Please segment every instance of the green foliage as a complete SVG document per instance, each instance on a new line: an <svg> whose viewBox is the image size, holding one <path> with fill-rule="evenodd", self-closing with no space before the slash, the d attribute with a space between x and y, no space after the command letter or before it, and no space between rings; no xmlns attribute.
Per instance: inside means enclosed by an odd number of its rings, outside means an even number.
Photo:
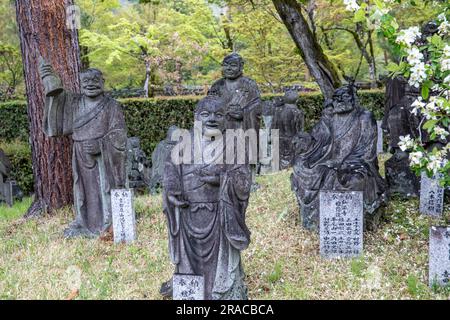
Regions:
<svg viewBox="0 0 450 320"><path fill-rule="evenodd" d="M22 141L28 141L29 132L28 127L28 121L26 103L22 101L10 101L12 102L0 103L0 140L10 141L14 139L18 139Z"/></svg>
<svg viewBox="0 0 450 320"><path fill-rule="evenodd" d="M12 167L11 174L11 179L16 181L22 191L26 195L33 193L34 180L32 168L31 149L28 143L19 141L9 142L8 143L0 141L0 148L3 149L6 154L11 162Z"/></svg>

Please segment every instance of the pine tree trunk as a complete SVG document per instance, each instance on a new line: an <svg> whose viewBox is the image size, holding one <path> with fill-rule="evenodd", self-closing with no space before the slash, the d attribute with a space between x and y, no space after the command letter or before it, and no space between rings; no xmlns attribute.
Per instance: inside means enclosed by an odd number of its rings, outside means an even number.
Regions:
<svg viewBox="0 0 450 320"><path fill-rule="evenodd" d="M73 0L16 0L16 10L23 60L28 106L28 113L34 178L35 200L25 216L37 216L44 212L52 213L54 210L73 203L72 160L72 142L70 137L49 138L42 132L42 123L44 104L44 94L38 70L38 60L39 54L52 65L55 71L61 78L66 89L79 93L80 52L79 51L77 30L69 30L66 25L66 8L73 4Z"/></svg>
<svg viewBox="0 0 450 320"><path fill-rule="evenodd" d="M321 47L309 26L307 21L301 13L301 7L296 0L272 0L273 3L280 17L286 26L293 40L300 51L301 55L311 74L319 86L323 94L327 98L331 98L335 89L341 85L337 70L324 53Z"/></svg>

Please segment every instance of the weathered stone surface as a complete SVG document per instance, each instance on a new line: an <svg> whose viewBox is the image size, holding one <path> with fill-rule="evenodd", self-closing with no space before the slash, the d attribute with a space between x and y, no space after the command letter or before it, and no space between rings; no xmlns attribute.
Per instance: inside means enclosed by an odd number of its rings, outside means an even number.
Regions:
<svg viewBox="0 0 450 320"><path fill-rule="evenodd" d="M420 199L420 212L425 215L428 215L438 217L442 216L443 210L444 189L439 184L439 179L434 177L429 179L425 172L422 172L421 178Z"/></svg>
<svg viewBox="0 0 450 320"><path fill-rule="evenodd" d="M12 206L13 199L12 195L12 191L11 184L7 182L7 180L9 176L11 168L11 164L8 158L2 149L0 149L0 202L4 201L7 205Z"/></svg>
<svg viewBox="0 0 450 320"><path fill-rule="evenodd" d="M115 243L123 243L121 242L129 243L135 241L137 236L136 231L136 222L135 213L133 205L133 194L132 190L128 189L115 189L111 191L113 228L114 240Z"/></svg>
<svg viewBox="0 0 450 320"><path fill-rule="evenodd" d="M104 94L104 80L101 71L94 69L89 69L81 73L82 94L78 94L62 89L61 82L50 66L41 59L39 70L45 87L46 101L43 117L43 131L50 137L65 135L71 135L73 142L73 151L74 205L76 213L76 218L63 233L68 238L80 236L95 237L108 230L112 224L111 209L111 189L125 188L126 180L127 134L124 116L120 104Z"/></svg>
<svg viewBox="0 0 450 320"><path fill-rule="evenodd" d="M383 136L382 125L382 121L377 121L377 154L379 154L384 152L383 147Z"/></svg>
<svg viewBox="0 0 450 320"><path fill-rule="evenodd" d="M204 277L202 276L181 274L174 274L173 279L173 300L205 300L204 293Z"/></svg>
<svg viewBox="0 0 450 320"><path fill-rule="evenodd" d="M129 137L127 144L127 167L128 183L128 187L132 189L141 189L146 188L149 184L151 171L150 162L147 158L144 151L140 148L140 139L137 137Z"/></svg>
<svg viewBox="0 0 450 320"><path fill-rule="evenodd" d="M346 257L346 258L360 256L363 251L363 192L358 192L354 191L348 192L326 191L320 191L320 252L322 256L327 258Z"/></svg>
<svg viewBox="0 0 450 320"><path fill-rule="evenodd" d="M321 190L352 191L362 191L364 195L364 207L365 227L375 229L386 200L385 183L379 172L376 146L377 134L377 125L372 113L360 107L356 94L356 90L351 83L335 91L332 101L328 101L319 122L315 125L310 134L301 133L296 137L297 153L293 173L291 177L292 188L296 194L300 209L302 223L305 228L311 230L317 230L319 225L319 194Z"/></svg>
<svg viewBox="0 0 450 320"><path fill-rule="evenodd" d="M450 226L432 226L430 229L429 252L429 285L432 286L436 285L441 286L450 286Z"/></svg>

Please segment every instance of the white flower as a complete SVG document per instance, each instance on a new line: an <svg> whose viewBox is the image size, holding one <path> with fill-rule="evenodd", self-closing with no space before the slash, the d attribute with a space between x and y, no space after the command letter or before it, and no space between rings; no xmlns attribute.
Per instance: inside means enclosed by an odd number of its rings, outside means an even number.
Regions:
<svg viewBox="0 0 450 320"><path fill-rule="evenodd" d="M442 139L446 139L446 136L449 135L449 132L448 132L443 128L439 126L436 126L434 129L434 133Z"/></svg>
<svg viewBox="0 0 450 320"><path fill-rule="evenodd" d="M443 56L447 58L450 58L450 45L446 44L443 50Z"/></svg>
<svg viewBox="0 0 450 320"><path fill-rule="evenodd" d="M423 101L422 97L418 97L412 104L411 107L413 107L413 109L411 111L412 114L417 115L419 114L422 109L424 109L425 105L426 105Z"/></svg>
<svg viewBox="0 0 450 320"><path fill-rule="evenodd" d="M359 5L356 1L357 0L345 0L343 1L346 6L346 10L351 11L355 11L359 10L360 6Z"/></svg>
<svg viewBox="0 0 450 320"><path fill-rule="evenodd" d="M418 151L419 152L411 152L409 155L409 157L411 165L420 165L420 162L423 157L424 156L422 152Z"/></svg>
<svg viewBox="0 0 450 320"><path fill-rule="evenodd" d="M441 70L442 72L449 71L450 69L450 58L448 59L443 59L441 62Z"/></svg>
<svg viewBox="0 0 450 320"><path fill-rule="evenodd" d="M427 165L427 169L431 171L433 171L434 174L437 174L439 170L440 169L445 165L447 161L443 161L445 160L441 158L439 154L435 155L430 155L428 164Z"/></svg>
<svg viewBox="0 0 450 320"><path fill-rule="evenodd" d="M450 23L448 21L444 20L440 25L438 28L438 33L441 35L445 35L449 33L450 29Z"/></svg>
<svg viewBox="0 0 450 320"><path fill-rule="evenodd" d="M407 60L410 65L413 66L417 64L421 63L424 57L423 55L417 47L413 47L407 50L408 55Z"/></svg>
<svg viewBox="0 0 450 320"><path fill-rule="evenodd" d="M419 88L420 85L427 77L425 65L423 62L420 62L411 67L411 73L409 81L409 84L414 87Z"/></svg>
<svg viewBox="0 0 450 320"><path fill-rule="evenodd" d="M421 31L420 33L419 27L415 26L416 27L411 27L407 29L403 30L399 32L399 35L396 40L397 43L406 45L407 47L411 47L415 40L421 36Z"/></svg>
<svg viewBox="0 0 450 320"><path fill-rule="evenodd" d="M450 84L450 75L448 75L443 81L444 83L449 84Z"/></svg>
<svg viewBox="0 0 450 320"><path fill-rule="evenodd" d="M405 151L413 147L414 145L414 140L412 140L409 134L408 135L399 137L400 141L399 140L398 147L403 151Z"/></svg>

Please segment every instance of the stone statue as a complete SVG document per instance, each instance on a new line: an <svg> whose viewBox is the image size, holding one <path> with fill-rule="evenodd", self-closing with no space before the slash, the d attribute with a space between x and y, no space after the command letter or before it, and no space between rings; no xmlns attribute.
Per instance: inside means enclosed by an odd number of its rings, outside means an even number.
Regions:
<svg viewBox="0 0 450 320"><path fill-rule="evenodd" d="M11 196L7 189L9 187L6 181L10 174L11 166L11 164L8 158L2 149L0 149L0 201L6 202L8 205L12 205Z"/></svg>
<svg viewBox="0 0 450 320"><path fill-rule="evenodd" d="M150 182L149 186L150 188L150 193L153 195L157 194L162 186L162 183L165 163L167 158L170 154L173 148L177 142L171 140L172 133L179 129L177 126L173 125L168 130L166 138L160 142L158 144L152 154L152 168Z"/></svg>
<svg viewBox="0 0 450 320"><path fill-rule="evenodd" d="M74 206L76 213L76 218L64 232L65 237L71 238L79 236L96 237L110 228L112 221L110 194L112 189L125 187L126 181L127 134L124 116L120 104L104 94L104 80L101 71L94 69L88 69L81 73L81 84L82 94L73 93L63 89L59 78L53 71L50 65L41 59L39 68L41 77L43 81L46 95L46 101L43 119L43 129L46 135L51 137L65 135L71 135L73 142L73 154Z"/></svg>
<svg viewBox="0 0 450 320"><path fill-rule="evenodd" d="M388 188L390 194L395 194L407 197L419 195L420 179L411 171L409 163L409 153L401 150L398 146L401 136L409 135L416 138L419 134L420 119L411 113L412 108L411 104L416 100L419 95L418 89L408 85L406 80L401 77L387 80L386 89L385 114L383 120L382 128L389 136L389 152L393 155L385 163L386 180Z"/></svg>
<svg viewBox="0 0 450 320"><path fill-rule="evenodd" d="M214 95L218 96L224 100L226 104L227 119L226 124L226 129L242 129L245 131L251 129L256 130L257 138L259 133L262 110L260 92L258 87L255 81L247 77L243 76L244 62L243 58L237 53L232 53L224 58L222 66L223 78L215 82L208 93L208 95ZM257 188L255 180L257 163L257 159L252 159L248 156L250 161L254 164L251 165L252 177L252 190ZM257 156L259 140L255 145L251 143L247 155L252 154Z"/></svg>
<svg viewBox="0 0 450 320"><path fill-rule="evenodd" d="M302 150L296 157L293 174L291 176L292 187L296 194L301 213L302 223L305 228L312 230L317 230L319 225L319 190L363 191L364 197L364 210L366 227L374 229L381 214L380 208L385 201L385 183L379 173L378 168L376 144L377 136L377 124L372 113L360 107L354 87L351 83L336 90L331 101L325 106L322 117L314 127L309 135L302 133L296 138L296 142Z"/></svg>
<svg viewBox="0 0 450 320"><path fill-rule="evenodd" d="M215 159L223 159L225 146L214 151L214 158L207 164L205 158L198 164L184 164L176 165L171 157L167 158L164 174L163 193L163 207L167 218L169 234L169 247L171 259L175 266L175 273L200 275L205 277L205 300L232 300L247 299L247 290L244 281L244 274L241 262L240 251L246 249L250 242L250 232L245 223L245 214L250 193L251 184L249 166L236 164L218 164ZM226 104L219 98L209 95L198 103L195 113L195 119L202 122L202 133L201 144L203 151L217 141L217 132L225 132ZM172 291L170 280L161 287L161 293L167 295ZM191 144L192 153L195 150ZM191 130L191 136L195 135Z"/></svg>
<svg viewBox="0 0 450 320"><path fill-rule="evenodd" d="M151 168L150 167L150 163L140 145L140 140L137 136L128 138L127 149L128 150L127 161L128 182L129 188L136 189L140 189L148 187Z"/></svg>
<svg viewBox="0 0 450 320"><path fill-rule="evenodd" d="M286 92L283 98L283 104L275 104L272 122L271 129L279 129L279 146L280 166L280 170L287 169L293 165L295 151L293 143L294 137L300 132L304 130L304 112L297 107L297 101L299 97L298 93L292 90Z"/></svg>

